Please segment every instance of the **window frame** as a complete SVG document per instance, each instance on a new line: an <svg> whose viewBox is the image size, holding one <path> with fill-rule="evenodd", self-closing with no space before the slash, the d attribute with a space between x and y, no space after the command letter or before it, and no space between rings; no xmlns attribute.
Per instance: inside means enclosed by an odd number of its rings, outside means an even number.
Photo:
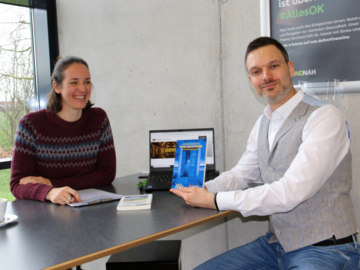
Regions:
<svg viewBox="0 0 360 270"><path fill-rule="evenodd" d="M46 97L51 88L51 81L50 77L59 54L58 31L57 25L56 0L0 0L0 4L7 4L24 7L28 7L30 10L30 22L33 53L34 85L35 94L38 104L37 108L38 110L46 108ZM11 162L12 158L0 159L0 170L8 169L11 168Z"/></svg>

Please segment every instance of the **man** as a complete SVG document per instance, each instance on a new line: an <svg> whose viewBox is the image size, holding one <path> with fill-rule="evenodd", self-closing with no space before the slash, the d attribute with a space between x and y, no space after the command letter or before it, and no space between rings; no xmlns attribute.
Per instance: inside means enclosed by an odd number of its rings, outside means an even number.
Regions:
<svg viewBox="0 0 360 270"><path fill-rule="evenodd" d="M266 37L261 37L251 42L248 46L245 57L245 61L251 86L256 92L268 102L263 115L259 118L250 134L245 152L236 166L212 181L207 182L204 189L196 188L183 188L171 191L185 200L188 205L224 210L233 210L241 212L243 216L257 215L262 216L269 215L269 232L255 241L224 253L198 267L198 269L346 269L358 269L360 250L360 246L354 235L357 229L352 202L349 194L352 183L352 173L350 148L350 135L348 131L346 119L339 109L330 104L323 103L294 88L291 79L294 74L294 67L284 47L276 40ZM259 187L247 189L248 183L261 177L265 184Z"/></svg>

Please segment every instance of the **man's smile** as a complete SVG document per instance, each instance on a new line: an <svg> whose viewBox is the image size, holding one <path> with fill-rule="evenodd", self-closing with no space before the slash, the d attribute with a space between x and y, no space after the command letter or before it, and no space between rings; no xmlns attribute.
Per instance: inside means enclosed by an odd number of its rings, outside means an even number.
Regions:
<svg viewBox="0 0 360 270"><path fill-rule="evenodd" d="M270 90L270 91L274 89L272 88L275 88L277 84L276 80L275 82L273 82L267 83L262 85L262 88L266 90Z"/></svg>

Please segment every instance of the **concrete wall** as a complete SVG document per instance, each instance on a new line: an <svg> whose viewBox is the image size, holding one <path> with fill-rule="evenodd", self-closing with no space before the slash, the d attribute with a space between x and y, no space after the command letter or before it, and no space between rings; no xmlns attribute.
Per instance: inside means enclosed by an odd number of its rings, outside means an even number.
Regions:
<svg viewBox="0 0 360 270"><path fill-rule="evenodd" d="M117 158L117 177L149 169L149 152L148 145L149 129L165 129L207 127L215 127L215 138L217 142L222 142L220 95L219 41L219 24L218 1L168 0L129 0L115 1L79 0L75 1L63 0L57 2L60 55L77 55L85 59L89 64L93 82L95 86L93 100L96 106L104 108L109 116L115 139ZM221 143L216 144L217 160L221 166L222 152Z"/></svg>
<svg viewBox="0 0 360 270"><path fill-rule="evenodd" d="M114 134L117 156L117 176L127 175L148 169L148 130L156 129L215 127L217 168L221 171L229 169L236 164L245 148L248 136L256 120L261 114L266 103L251 90L246 74L243 57L247 44L260 35L260 1L246 0L101 0L57 0L57 7L60 55L76 55L84 58L89 63L94 89L93 101L108 113ZM267 219L255 217L244 218L239 214L226 219L213 222L166 238L183 240L182 253L183 269L191 269L201 263L231 248L248 242L263 234L267 228ZM352 193L355 205L359 204L360 186L358 182L360 147L359 143L360 125L355 116L359 98L358 94L346 94L341 101L341 107L347 116L352 130L352 146L354 174L354 186ZM84 265L84 269L105 269L106 258ZM356 211L359 225L360 223L360 211Z"/></svg>

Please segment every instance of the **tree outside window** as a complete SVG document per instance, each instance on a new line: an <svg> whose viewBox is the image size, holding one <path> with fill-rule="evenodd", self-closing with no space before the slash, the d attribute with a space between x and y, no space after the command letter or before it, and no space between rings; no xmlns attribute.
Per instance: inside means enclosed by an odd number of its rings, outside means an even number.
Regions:
<svg viewBox="0 0 360 270"><path fill-rule="evenodd" d="M5 158L11 158L13 149L15 133L20 118L27 113L36 110L33 69L33 62L30 17L29 8L0 4L0 159ZM11 196L9 189L10 170L0 170L0 197L6 197L2 192L8 192Z"/></svg>

